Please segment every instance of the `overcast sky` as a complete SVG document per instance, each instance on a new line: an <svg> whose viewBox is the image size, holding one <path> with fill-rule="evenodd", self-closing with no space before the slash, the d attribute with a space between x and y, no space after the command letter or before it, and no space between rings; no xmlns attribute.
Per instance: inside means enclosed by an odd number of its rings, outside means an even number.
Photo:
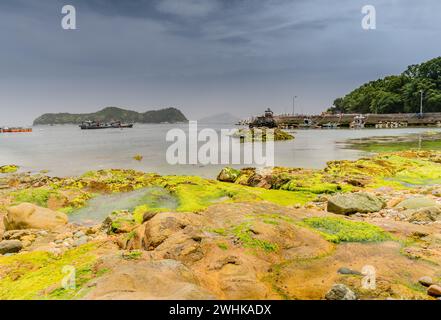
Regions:
<svg viewBox="0 0 441 320"><path fill-rule="evenodd" d="M367 81L403 71L408 65L421 62L441 55L441 1L436 0L258 0L5 0L0 0L0 125L30 124L35 117L47 112L94 112L106 106L118 106L140 111L172 106L179 107L190 120L222 112L229 112L240 117L246 117L261 112L266 107L271 107L278 113L292 110L292 95L298 95L297 110L307 113L321 112L331 105L333 100ZM377 30L366 31L361 28L361 8L367 4L375 5L377 12ZM77 30L62 30L61 25L61 7L67 4L74 5L77 11Z"/></svg>

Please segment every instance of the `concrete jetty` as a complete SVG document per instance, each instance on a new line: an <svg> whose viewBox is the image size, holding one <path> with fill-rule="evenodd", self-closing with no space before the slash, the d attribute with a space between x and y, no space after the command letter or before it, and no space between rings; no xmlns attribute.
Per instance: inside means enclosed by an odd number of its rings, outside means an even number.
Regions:
<svg viewBox="0 0 441 320"><path fill-rule="evenodd" d="M410 113L388 114L332 114L324 113L320 115L274 115L273 117L278 127L283 128L314 127L328 127L333 128L337 127L368 128L389 128L426 126L429 127L441 127L441 113L428 113L420 114ZM272 117L267 111L265 115L256 118L251 121L251 125L258 122L263 123L263 118Z"/></svg>

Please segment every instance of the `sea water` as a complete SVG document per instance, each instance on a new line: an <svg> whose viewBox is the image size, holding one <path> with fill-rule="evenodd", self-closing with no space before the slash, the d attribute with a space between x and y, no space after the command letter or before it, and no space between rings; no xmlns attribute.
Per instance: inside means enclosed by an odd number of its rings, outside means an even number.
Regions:
<svg viewBox="0 0 441 320"><path fill-rule="evenodd" d="M41 170L48 170L51 176L70 176L79 175L91 170L96 170L110 168L127 168L162 174L195 175L214 179L224 165L169 165L166 160L166 150L172 143L166 141L166 135L169 130L176 128L188 129L188 124L136 124L133 129L82 130L77 126L70 125L50 126L38 126L30 133L0 134L0 165L9 164L16 164L20 166L22 171L37 172ZM345 143L346 139L359 139L375 136L399 136L441 129L415 128L402 128L400 129L363 129L359 130L341 129L310 129L289 131L295 136L295 140L275 142L275 165L280 166L314 168L323 168L329 160L356 159L370 154L362 151L349 149ZM219 129L231 129L236 127L226 124L206 125L198 124L199 129L208 128ZM143 159L138 161L133 158L137 154L142 155Z"/></svg>

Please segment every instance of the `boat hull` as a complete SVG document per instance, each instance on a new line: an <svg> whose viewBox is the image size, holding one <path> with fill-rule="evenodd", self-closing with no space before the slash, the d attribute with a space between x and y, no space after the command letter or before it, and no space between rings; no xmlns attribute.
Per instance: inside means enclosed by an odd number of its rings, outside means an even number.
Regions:
<svg viewBox="0 0 441 320"><path fill-rule="evenodd" d="M94 123L90 124L90 123L83 124L79 126L82 130L96 130L100 129L125 128L133 128L133 124L123 124L119 122L114 122L116 123L104 124L98 124Z"/></svg>
<svg viewBox="0 0 441 320"><path fill-rule="evenodd" d="M1 128L0 131L0 133L27 133L32 132L32 128Z"/></svg>
<svg viewBox="0 0 441 320"><path fill-rule="evenodd" d="M114 128L111 126L81 126L79 127L83 130L92 130L105 129Z"/></svg>

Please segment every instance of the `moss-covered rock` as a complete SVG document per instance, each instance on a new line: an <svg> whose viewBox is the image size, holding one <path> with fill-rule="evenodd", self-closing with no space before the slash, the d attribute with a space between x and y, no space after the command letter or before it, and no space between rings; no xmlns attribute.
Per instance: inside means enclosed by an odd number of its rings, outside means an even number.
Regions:
<svg viewBox="0 0 441 320"><path fill-rule="evenodd" d="M135 228L137 224L134 217L130 212L126 211L114 211L105 219L101 227L109 234L126 233L131 232Z"/></svg>
<svg viewBox="0 0 441 320"><path fill-rule="evenodd" d="M5 166L0 166L0 173L3 174L10 173L14 173L18 171L19 167L20 166L14 165L3 165Z"/></svg>
<svg viewBox="0 0 441 320"><path fill-rule="evenodd" d="M97 257L94 253L97 244L90 243L68 251L59 258L47 252L37 251L26 253L21 253L13 256L5 257L0 257L0 299L70 299L78 297L84 284L94 276L93 266L96 261ZM73 266L76 274L75 289L64 289L61 285L62 279L66 277L66 273L62 267Z"/></svg>
<svg viewBox="0 0 441 320"><path fill-rule="evenodd" d="M355 191L367 188L375 188L387 186L399 189L412 188L416 186L431 184L441 184L441 152L415 151L407 151L403 152L391 153L377 155L370 158L364 158L353 161L341 160L328 162L326 167L322 170L276 167L261 173L252 168L242 169L239 175L231 175L231 180L237 176L233 183L237 184L293 191L308 192L317 194Z"/></svg>
<svg viewBox="0 0 441 320"><path fill-rule="evenodd" d="M14 203L18 204L26 202L27 203L32 203L39 206L43 207L47 207L48 202L49 198L58 196L58 192L50 188L44 187L39 188L28 188L15 192L11 194L13 198Z"/></svg>
<svg viewBox="0 0 441 320"><path fill-rule="evenodd" d="M241 172L240 170L235 169L228 167L222 169L217 178L217 180L224 182L235 182L239 176Z"/></svg>
<svg viewBox="0 0 441 320"><path fill-rule="evenodd" d="M315 217L311 218L307 218L303 222L305 225L316 230L322 234L328 241L336 243L345 242L375 242L388 240L392 239L390 235L382 229L378 227L365 222L359 222L347 220L343 218L325 217Z"/></svg>
<svg viewBox="0 0 441 320"><path fill-rule="evenodd" d="M364 213L377 212L384 208L385 204L383 200L379 198L372 194L359 192L359 193L340 194L333 196L328 199L327 207L327 211L333 213L347 215L357 213Z"/></svg>
<svg viewBox="0 0 441 320"><path fill-rule="evenodd" d="M275 129L261 128L257 129L251 128L253 129L240 129L236 131L232 137L239 138L241 142L251 142L255 141L257 142L276 141L282 141L293 140L294 136L280 129Z"/></svg>

